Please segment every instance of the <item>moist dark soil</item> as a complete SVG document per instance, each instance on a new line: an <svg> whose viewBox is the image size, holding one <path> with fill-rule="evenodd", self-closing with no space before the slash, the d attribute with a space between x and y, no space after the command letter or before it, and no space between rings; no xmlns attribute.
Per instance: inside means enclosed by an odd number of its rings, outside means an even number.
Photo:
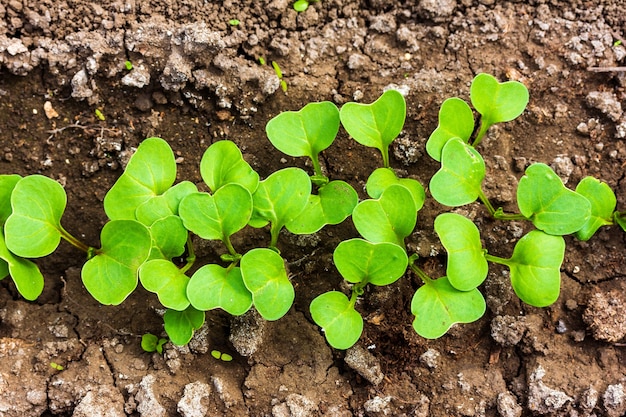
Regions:
<svg viewBox="0 0 626 417"><path fill-rule="evenodd" d="M68 194L68 206L62 222L68 231L95 247L106 218L101 202L135 148L147 136L167 139L177 157L179 179L201 183L198 165L205 148L219 139L237 142L246 160L264 177L285 166L311 167L274 149L265 136L265 123L283 110L298 110L308 102L330 100L339 106L348 101L371 102L390 86L404 92L408 105L406 127L393 146L392 167L426 185L438 166L424 151L425 140L436 127L439 105L451 95L468 100L470 80L479 72L523 82L531 93L527 110L515 121L493 127L480 147L488 168L485 190L494 205L516 212L515 188L526 167L533 162L549 163L571 189L587 174L604 180L616 192L619 210L626 211L626 89L626 15L622 1L560 1L426 0L402 2L383 0L322 0L298 14L287 0L209 2L205 0L1 0L0 9L0 174L43 174L61 182ZM79 277L85 255L64 242L54 254L37 261L45 276L45 290L35 303L21 299L9 277L0 284L0 416L218 416L581 416L622 416L626 411L626 237L618 227L605 227L587 243L568 236L560 296L554 305L541 309L522 304L512 293L507 270L493 266L482 290L489 309L476 323L456 326L438 341L421 338L413 331L410 301L420 281L409 273L391 286L368 288L357 308L366 320L362 339L348 352L331 349L309 315L309 301L326 290L347 290L331 261L336 244L357 234L350 220L304 239L283 233L279 246L289 265L297 300L288 315L275 322L265 322L252 312L237 320L213 310L188 347L165 345L163 355L146 353L140 348L140 336L148 332L165 336L157 296L139 288L119 306L100 306L84 288ZM362 194L368 174L382 163L378 154L353 142L342 129L336 142L321 157L329 177L350 182ZM420 265L434 277L445 274L445 253L432 229L434 217L446 209L429 198L406 245L421 256ZM508 258L516 241L531 228L526 223L494 221L477 202L457 211L475 220L490 253ZM247 229L232 242L242 250L268 243L268 230ZM216 246L198 244L198 265L219 260ZM260 65L259 57L279 63L288 89L284 92L271 65ZM219 361L209 353L215 349L235 356L232 362Z"/></svg>

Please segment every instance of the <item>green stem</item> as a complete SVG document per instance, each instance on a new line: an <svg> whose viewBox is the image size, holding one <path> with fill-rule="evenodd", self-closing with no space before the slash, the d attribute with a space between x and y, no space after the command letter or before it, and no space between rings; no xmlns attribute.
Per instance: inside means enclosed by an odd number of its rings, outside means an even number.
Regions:
<svg viewBox="0 0 626 417"><path fill-rule="evenodd" d="M485 206L489 212L492 217L495 217L496 210L495 209L491 203L485 195L481 187L479 190L479 196L478 196L481 201Z"/></svg>
<svg viewBox="0 0 626 417"><path fill-rule="evenodd" d="M270 231L271 239L270 244L270 248L273 248L277 250L277 245L280 232L282 228L282 226L278 225L271 223Z"/></svg>
<svg viewBox="0 0 626 417"><path fill-rule="evenodd" d="M422 280L424 284L428 284L432 283L433 280L420 268L416 265L415 266L415 262L418 258L418 255L414 254L416 255L412 255L409 259L409 268Z"/></svg>
<svg viewBox="0 0 626 417"><path fill-rule="evenodd" d="M481 117L480 127L479 131L472 145L475 148L480 144L487 131L491 126L491 124L483 122L485 121Z"/></svg>
<svg viewBox="0 0 626 417"><path fill-rule="evenodd" d="M312 161L315 174L315 177L324 177L319 160L319 154L315 154L311 156L311 161Z"/></svg>
<svg viewBox="0 0 626 417"><path fill-rule="evenodd" d="M237 256L239 255L235 249L234 248L230 240L230 236L225 236L223 240L223 242L229 252L232 256Z"/></svg>
<svg viewBox="0 0 626 417"><path fill-rule="evenodd" d="M383 146L381 150L383 161L383 165L385 168L389 168L389 151L388 146Z"/></svg>
<svg viewBox="0 0 626 417"><path fill-rule="evenodd" d="M514 213L505 213L502 208L495 209L491 203L485 195L481 188L479 191L479 198L485 206L493 218L499 220L530 220L522 214Z"/></svg>
<svg viewBox="0 0 626 417"><path fill-rule="evenodd" d="M83 251L88 254L95 249L90 247L66 231L63 227L59 225L59 231L62 238L78 249Z"/></svg>
<svg viewBox="0 0 626 417"><path fill-rule="evenodd" d="M484 255L486 260L490 262L499 264L504 265L510 267L511 265L511 260L509 259L503 258L486 253Z"/></svg>
<svg viewBox="0 0 626 417"><path fill-rule="evenodd" d="M187 245L187 249L188 255L186 259L186 264L180 269L183 274L189 270L193 265L195 263L196 257L195 253L190 234L188 234L187 242L186 247Z"/></svg>

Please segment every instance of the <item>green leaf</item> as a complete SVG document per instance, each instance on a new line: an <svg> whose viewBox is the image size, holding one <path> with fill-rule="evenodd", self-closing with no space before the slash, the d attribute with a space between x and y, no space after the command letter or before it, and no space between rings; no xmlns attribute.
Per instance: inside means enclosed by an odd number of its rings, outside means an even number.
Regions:
<svg viewBox="0 0 626 417"><path fill-rule="evenodd" d="M537 230L533 230L519 240L515 247L513 254L510 260L511 280L514 291L521 300L530 305L538 307L544 307L553 303L557 300L560 290L560 267L564 258L565 242L561 236L550 235Z"/></svg>
<svg viewBox="0 0 626 417"><path fill-rule="evenodd" d="M366 184L366 189L369 196L374 199L378 199L388 187L395 184L401 185L408 189L411 193L418 212L422 208L425 200L425 191L422 185L416 180L408 178L398 178L393 170L389 168L377 168L369 177Z"/></svg>
<svg viewBox="0 0 626 417"><path fill-rule="evenodd" d="M411 234L416 224L417 210L411 192L402 185L390 185L377 200L365 200L358 204L352 213L353 221L358 232L366 239L372 242L389 242L404 247L404 238Z"/></svg>
<svg viewBox="0 0 626 417"><path fill-rule="evenodd" d="M419 288L413 297L411 304L411 310L415 317L413 324L415 331L421 336L428 339L435 339L442 336L456 323L471 323L482 317L486 309L486 304L482 295L476 288L469 291L459 291L451 285L447 277L443 277L436 280L432 280Z"/></svg>
<svg viewBox="0 0 626 417"><path fill-rule="evenodd" d="M613 216L616 206L616 196L610 187L605 183L600 181L595 178L589 176L582 179L576 188L576 192L589 200L591 207L591 215L583 227L574 234L577 238L584 241L590 239L601 226L613 224Z"/></svg>
<svg viewBox="0 0 626 417"><path fill-rule="evenodd" d="M271 321L276 320L284 316L290 308L295 297L294 289L288 278L283 258L274 251L266 248L255 248L243 255L240 262L241 274L246 287L251 292L254 305L261 316L265 319Z"/></svg>
<svg viewBox="0 0 626 417"><path fill-rule="evenodd" d="M622 230L626 232L626 212L619 212L615 211L613 217L614 221L622 228Z"/></svg>
<svg viewBox="0 0 626 417"><path fill-rule="evenodd" d="M480 238L479 230L472 221L458 214L452 213L442 213L435 219L434 228L448 254L446 274L451 285L459 291L469 291L479 286L485 279L488 272L488 265Z"/></svg>
<svg viewBox="0 0 626 417"><path fill-rule="evenodd" d="M439 111L439 122L438 126L430 136L426 144L426 149L428 154L437 161L441 161L441 157L442 149L449 140L456 137L461 139L467 143L472 135L474 128L474 116L472 110L464 100L454 97L447 99L443 102Z"/></svg>
<svg viewBox="0 0 626 417"><path fill-rule="evenodd" d="M162 194L171 187L176 178L176 166L174 154L168 143L160 138L153 137L145 140L141 143L131 158L124 172L105 196L104 201L105 212L111 220L134 220L137 208L152 197Z"/></svg>
<svg viewBox="0 0 626 417"><path fill-rule="evenodd" d="M149 353L154 352L157 350L158 338L157 336L149 333L145 333L147 334L142 335L141 342L141 346L144 351Z"/></svg>
<svg viewBox="0 0 626 417"><path fill-rule="evenodd" d="M170 216L162 218L154 222L149 228L152 239L152 248L149 259L162 259L169 260L183 254L185 250L188 237L188 232L179 217L171 214Z"/></svg>
<svg viewBox="0 0 626 417"><path fill-rule="evenodd" d="M244 283L240 268L234 267L227 269L215 264L210 264L202 267L195 272L192 277L187 288L187 296L194 308L205 311L220 308L232 315L236 316L241 315L248 311L252 305L252 296L246 287Z"/></svg>
<svg viewBox="0 0 626 417"><path fill-rule="evenodd" d="M549 234L562 235L573 233L581 229L591 216L591 204L587 198L565 187L560 179L549 166L539 163L534 163L527 168L525 174L519 181L517 192L518 205L521 213L533 222L537 228Z"/></svg>
<svg viewBox="0 0 626 417"><path fill-rule="evenodd" d="M175 185L169 189L163 194L150 198L138 207L136 211L136 219L147 226L151 226L155 221L171 215L178 215L180 201L185 197L190 194L198 192L196 185L188 181L184 181Z"/></svg>
<svg viewBox="0 0 626 417"><path fill-rule="evenodd" d="M148 229L139 222L132 220L114 220L106 223L101 232L101 242L102 248L96 251L96 255L84 264L81 274L85 287L96 300L105 305L117 305L123 302L136 287L138 282L138 269L148 257L151 247L151 236Z"/></svg>
<svg viewBox="0 0 626 417"><path fill-rule="evenodd" d="M261 182L253 196L253 210L250 225L254 227L263 227L269 221L272 225L272 247L276 243L280 229L297 218L307 205L311 189L311 182L306 172L298 168L286 168L275 172Z"/></svg>
<svg viewBox="0 0 626 417"><path fill-rule="evenodd" d="M491 126L496 123L510 121L522 114L529 100L529 96L527 88L521 83L517 81L508 81L503 83L499 83L496 78L488 74L477 74L472 83L470 89L470 96L473 107L482 115L481 123Z"/></svg>
<svg viewBox="0 0 626 417"><path fill-rule="evenodd" d="M392 243L372 243L362 239L355 238L340 242L333 253L333 262L344 279L351 283L370 283L378 286L389 285L402 277L406 270L408 263L408 259L405 250L401 247Z"/></svg>
<svg viewBox="0 0 626 417"><path fill-rule="evenodd" d="M309 1L307 0L296 0L293 5L294 10L298 12L303 12L307 10L309 6Z"/></svg>
<svg viewBox="0 0 626 417"><path fill-rule="evenodd" d="M282 152L293 157L299 157L306 156L316 160L318 154L330 146L338 133L340 122L338 108L331 102L326 101L308 104L298 111L287 111L281 113L269 121L266 126L266 133L273 146Z"/></svg>
<svg viewBox="0 0 626 417"><path fill-rule="evenodd" d="M474 202L481 193L481 185L485 175L485 165L482 157L475 149L458 138L452 138L445 145L442 152L441 167L432 177L429 186L432 196L440 203L447 206L455 207L465 205Z"/></svg>
<svg viewBox="0 0 626 417"><path fill-rule="evenodd" d="M10 251L21 257L34 258L46 256L54 251L60 243L62 229L60 221L66 206L67 199L65 191L59 183L47 177L39 175L32 175L23 178L17 182L11 195L12 214L6 220L4 232L5 232L6 244Z"/></svg>
<svg viewBox="0 0 626 417"><path fill-rule="evenodd" d="M186 228L204 239L211 240L224 240L247 225L252 213L253 201L249 191L239 184L229 183L221 187L212 195L205 193L194 193L184 198L179 207L180 215Z"/></svg>
<svg viewBox="0 0 626 417"><path fill-rule="evenodd" d="M0 175L0 227L2 227L11 213L12 212L11 203L11 195L16 185L22 177L18 175L14 174L12 175Z"/></svg>
<svg viewBox="0 0 626 417"><path fill-rule="evenodd" d="M374 103L366 104L348 102L340 109L340 120L349 135L362 145L375 148L381 151L385 168L389 166L389 159L388 148L391 143L400 133L403 127L406 115L406 104L403 95L395 90L387 90Z"/></svg>
<svg viewBox="0 0 626 417"><path fill-rule="evenodd" d="M340 349L347 349L354 345L360 337L363 329L363 320L361 316L354 308L353 303L342 293L336 291L332 291L320 295L313 300L310 305L311 316L315 323L323 329L325 337L328 342L333 348Z"/></svg>
<svg viewBox="0 0 626 417"><path fill-rule="evenodd" d="M44 278L36 264L30 261L17 256L9 251L5 243L5 238L1 228L0 229L0 264L0 277L5 278L9 273L16 286L19 293L26 299L32 301L36 299L42 292L44 287Z"/></svg>
<svg viewBox="0 0 626 417"><path fill-rule="evenodd" d="M144 288L147 290L157 294L162 305L167 308L180 311L184 310L191 304L186 296L189 279L179 268L170 261L161 259L155 259L147 262L142 265L139 270L139 277Z"/></svg>
<svg viewBox="0 0 626 417"><path fill-rule="evenodd" d="M227 140L224 140L213 143L204 153L200 164L200 170L203 181L209 186L210 190L214 193L224 185L232 183L238 184L247 189L250 193L254 193L259 182L259 176L244 159L241 152L235 143Z"/></svg>
<svg viewBox="0 0 626 417"><path fill-rule="evenodd" d="M199 329L204 324L205 318L205 314L203 311L199 311L190 306L185 311L180 311L168 309L163 317L164 321L164 327L171 341L176 345L182 346L187 344L192 338L195 330Z"/></svg>
<svg viewBox="0 0 626 417"><path fill-rule="evenodd" d="M342 222L351 215L358 202L358 196L355 190L348 183L341 181L332 181L319 188L318 195L310 194L308 202L304 210L294 219L286 224L286 228L292 233L297 234L311 234L316 232L326 225L334 225Z"/></svg>

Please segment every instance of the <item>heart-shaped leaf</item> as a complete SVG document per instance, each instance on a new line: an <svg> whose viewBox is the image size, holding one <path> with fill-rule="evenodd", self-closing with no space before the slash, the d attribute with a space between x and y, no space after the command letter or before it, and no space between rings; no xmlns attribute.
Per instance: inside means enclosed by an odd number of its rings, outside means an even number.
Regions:
<svg viewBox="0 0 626 417"><path fill-rule="evenodd" d="M431 280L417 290L413 297L411 304L411 311L416 316L413 322L413 326L416 332L421 336L428 339L436 339L445 334L454 323L471 323L482 317L486 309L486 304L482 295L476 288L469 291L459 291L452 286L446 276L435 280Z"/></svg>
<svg viewBox="0 0 626 417"><path fill-rule="evenodd" d="M310 305L310 310L312 318L316 324L322 328L327 341L333 348L340 349L347 349L354 345L360 337L363 329L363 320L360 314L354 309L354 305L350 301L344 294L336 291L332 291L320 295L313 300Z"/></svg>
<svg viewBox="0 0 626 417"><path fill-rule="evenodd" d="M358 196L355 190L348 183L341 181L332 181L319 188L318 195L311 194L304 210L293 220L286 224L286 228L292 233L297 234L311 234L316 232L326 225L334 225L342 222L351 215L358 202Z"/></svg>
<svg viewBox="0 0 626 417"><path fill-rule="evenodd" d="M243 314L249 310L252 305L252 296L244 284L240 268L234 267L228 269L214 264L210 264L202 267L194 273L187 287L187 296L194 308L205 311L220 308L232 315L238 316Z"/></svg>
<svg viewBox="0 0 626 417"><path fill-rule="evenodd" d="M269 121L266 126L266 133L272 145L282 152L293 157L306 156L316 160L318 154L330 146L338 133L340 122L338 108L331 102L309 103L300 110L283 112Z"/></svg>
<svg viewBox="0 0 626 417"><path fill-rule="evenodd" d="M137 208L152 197L162 194L171 187L176 178L176 164L174 154L168 143L160 138L153 137L145 140L141 143L131 158L124 172L105 196L104 203L105 212L111 220L134 220Z"/></svg>
<svg viewBox="0 0 626 417"><path fill-rule="evenodd" d="M470 88L470 96L473 107L482 115L481 123L490 126L496 123L510 121L522 114L529 100L529 96L527 88L521 83L517 81L509 81L502 83L498 82L496 78L488 74L482 73L476 76L473 81Z"/></svg>
<svg viewBox="0 0 626 417"><path fill-rule="evenodd" d="M147 262L142 265L139 270L139 277L143 287L147 290L157 294L160 302L164 307L175 310L182 311L186 309L190 304L186 295L189 278L175 265L171 261L160 259L155 259Z"/></svg>
<svg viewBox="0 0 626 417"><path fill-rule="evenodd" d="M292 167L283 169L275 172L261 182L253 196L253 212L249 224L253 227L263 227L270 221L272 238L271 246L275 247L278 239L278 234L284 225L294 221L307 206L311 192L311 182L307 173L301 169Z"/></svg>
<svg viewBox="0 0 626 417"><path fill-rule="evenodd" d="M485 251L482 246L478 229L472 221L463 216L453 213L442 213L435 219L434 228L448 254L446 274L451 285L459 291L469 291L479 286L485 279L488 272L488 264L485 258Z"/></svg>
<svg viewBox="0 0 626 417"><path fill-rule="evenodd" d="M340 120L349 135L362 145L375 148L381 151L385 168L389 166L389 159L388 148L391 143L400 133L403 127L406 115L406 104L403 95L395 90L387 90L374 102L370 104L353 103L351 102L344 104L340 111Z"/></svg>
<svg viewBox="0 0 626 417"><path fill-rule="evenodd" d="M138 269L148 257L151 249L151 236L148 229L142 224L133 220L115 220L106 223L101 232L101 242L102 248L96 251L96 255L84 264L81 274L85 287L96 300L105 305L117 305L123 302L130 293L136 288L138 281Z"/></svg>
<svg viewBox="0 0 626 417"><path fill-rule="evenodd" d="M295 297L294 289L288 278L283 258L274 251L266 248L255 248L243 255L240 262L241 274L246 287L251 292L254 305L261 316L265 319L271 321L276 320L284 316L290 308Z"/></svg>
<svg viewBox="0 0 626 417"><path fill-rule="evenodd" d="M582 179L576 188L576 192L589 200L591 207L591 216L580 230L575 233L576 238L585 241L590 239L601 226L613 224L613 216L616 206L616 196L610 187L605 183L600 181L595 178L589 176Z"/></svg>
<svg viewBox="0 0 626 417"><path fill-rule="evenodd" d="M188 232L179 216L171 215L156 221L149 227L153 242L152 248L149 259L162 259L169 260L184 253L188 237Z"/></svg>
<svg viewBox="0 0 626 417"><path fill-rule="evenodd" d="M618 224L622 229L622 230L626 232L626 212L616 212L618 211L614 212L613 218L616 224Z"/></svg>
<svg viewBox="0 0 626 417"><path fill-rule="evenodd" d="M405 250L401 247L392 243L372 243L362 239L355 238L340 242L333 253L333 260L339 272L346 281L353 283L370 283L379 286L388 285L396 281L405 273L408 263L408 259Z"/></svg>
<svg viewBox="0 0 626 417"><path fill-rule="evenodd" d="M17 183L22 177L18 175L14 174L15 175L0 175L0 227L2 227L11 213L12 212L11 203L11 195Z"/></svg>
<svg viewBox="0 0 626 417"><path fill-rule="evenodd" d="M465 205L474 202L481 193L481 185L485 175L485 166L483 158L475 149L458 138L452 138L445 145L442 152L441 167L432 177L430 183L430 190L433 197L440 203L447 206L455 207Z"/></svg>
<svg viewBox="0 0 626 417"><path fill-rule="evenodd" d="M527 168L525 174L519 181L517 192L518 205L521 213L533 222L537 228L549 234L562 235L573 233L581 229L591 216L591 204L587 198L565 187L559 177L549 166L539 163L534 163Z"/></svg>
<svg viewBox="0 0 626 417"><path fill-rule="evenodd" d="M60 221L66 206L67 197L64 189L59 183L47 177L39 175L31 175L21 179L16 183L11 196L12 214L7 218L4 228L6 243L9 250L20 257L34 258L46 256L54 251L60 243L62 229Z"/></svg>
<svg viewBox="0 0 626 417"><path fill-rule="evenodd" d="M170 188L162 194L151 198L138 207L136 211L136 219L147 226L151 226L155 221L171 215L178 215L180 201L185 197L190 194L199 192L196 185L188 181L183 181Z"/></svg>
<svg viewBox="0 0 626 417"><path fill-rule="evenodd" d="M422 185L416 180L408 178L398 178L392 169L388 168L378 168L372 172L366 184L366 190L369 196L374 199L378 199L388 187L395 184L401 185L408 189L411 193L416 207L418 211L422 208L425 200L425 191Z"/></svg>
<svg viewBox="0 0 626 417"><path fill-rule="evenodd" d="M210 190L214 193L224 185L232 183L238 184L247 189L250 193L254 193L259 182L259 176L244 159L241 152L235 143L227 140L224 140L213 143L204 153L200 164L200 171L204 182L209 186Z"/></svg>
<svg viewBox="0 0 626 417"><path fill-rule="evenodd" d="M164 323L164 327L172 343L181 346L188 344L191 340L195 330L199 329L204 323L205 319L205 315L204 311L199 311L190 306L186 310L180 311L169 309L166 311L163 317Z"/></svg>
<svg viewBox="0 0 626 417"><path fill-rule="evenodd" d="M428 154L437 161L441 161L441 153L443 148L447 141L455 137L462 139L464 142L468 142L474 130L474 116L472 110L464 100L454 97L445 100L442 104L440 109L438 118L439 122L437 127L430 136L426 144L426 149Z"/></svg>
<svg viewBox="0 0 626 417"><path fill-rule="evenodd" d="M44 285L44 278L36 264L28 260L16 256L9 251L5 243L4 235L0 227L0 277L5 278L9 273L16 286L19 293L27 300L33 301L42 293Z"/></svg>
<svg viewBox="0 0 626 417"><path fill-rule="evenodd" d="M366 239L372 242L386 242L393 243L404 248L404 238L410 235L415 227L417 216L417 210L411 192L402 185L390 185L381 195L379 199L363 201L356 206L353 212L353 221L358 232Z"/></svg>
<svg viewBox="0 0 626 417"><path fill-rule="evenodd" d="M224 240L247 225L252 213L252 197L247 189L238 184L231 183L221 186L213 195L206 193L194 193L184 198L179 207L179 213L186 228L204 239L211 240Z"/></svg>
<svg viewBox="0 0 626 417"><path fill-rule="evenodd" d="M511 271L511 281L514 291L521 300L530 305L538 307L544 307L553 303L557 300L560 290L560 267L564 258L565 242L561 236L550 235L537 230L533 230L519 240L515 247L509 266Z"/></svg>

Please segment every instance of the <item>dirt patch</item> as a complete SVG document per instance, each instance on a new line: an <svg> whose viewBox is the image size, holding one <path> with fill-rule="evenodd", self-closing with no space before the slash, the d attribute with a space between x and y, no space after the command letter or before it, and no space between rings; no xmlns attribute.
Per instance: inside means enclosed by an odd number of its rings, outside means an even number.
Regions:
<svg viewBox="0 0 626 417"><path fill-rule="evenodd" d="M268 120L283 110L297 110L309 101L373 101L389 84L406 92L408 115L405 129L393 147L392 165L425 184L438 167L424 152L425 141L436 126L439 104L451 95L467 99L469 83L478 71L524 82L531 94L528 110L516 121L492 128L480 147L489 169L485 189L494 204L516 211L514 188L528 163L547 162L572 189L585 174L601 178L616 192L619 210L626 210L626 117L624 113L626 72L592 70L626 65L626 23L622 2L449 0L409 2L321 0L299 15L286 0L256 2L183 0L149 1L22 0L0 3L0 173L44 174L62 182L68 193L68 209L62 224L94 247L106 218L101 201L135 146L150 135L165 138L177 154L179 179L201 182L197 168L202 153L213 141L224 138L237 142L251 166L263 176L288 165L310 168L272 148L263 131ZM358 308L367 321L359 345L347 352L330 350L308 312L308 303L321 292L341 288L341 279L332 264L332 251L339 241L357 235L350 221L338 226L326 228L307 242L285 234L280 247L289 262L297 297L293 309L278 322L266 323L252 315L233 321L221 312L208 312L206 323L187 348L166 345L164 355L143 353L138 342L144 332L163 333L157 298L139 289L118 308L99 306L82 287L78 270L85 259L67 244L39 263L46 280L44 293L35 304L22 301L8 278L0 295L0 414L8 416L72 415L151 416L251 415L294 416L336 415L499 416L543 415L618 416L626 412L624 330L625 235L617 227L605 228L588 243L568 237L561 296L553 306L540 310L523 304L513 295L506 271L493 266L483 289L489 312L477 323L456 327L439 341L422 340L411 328L410 300L419 280L409 275L386 288L369 288ZM380 164L376 153L352 143L344 131L322 160L331 178L346 180L361 192L368 174ZM429 199L407 244L424 259L423 267L435 277L444 274L445 254L432 229L433 217L443 209ZM491 221L483 207L474 203L463 210L479 227L489 253L505 257L529 225ZM247 248L266 240L266 230L237 235L236 247ZM283 92L272 67L259 65L258 57L279 63L289 90ZM198 248L199 264L218 260L215 250L209 245ZM208 353L214 349L234 354L233 362L218 361Z"/></svg>

